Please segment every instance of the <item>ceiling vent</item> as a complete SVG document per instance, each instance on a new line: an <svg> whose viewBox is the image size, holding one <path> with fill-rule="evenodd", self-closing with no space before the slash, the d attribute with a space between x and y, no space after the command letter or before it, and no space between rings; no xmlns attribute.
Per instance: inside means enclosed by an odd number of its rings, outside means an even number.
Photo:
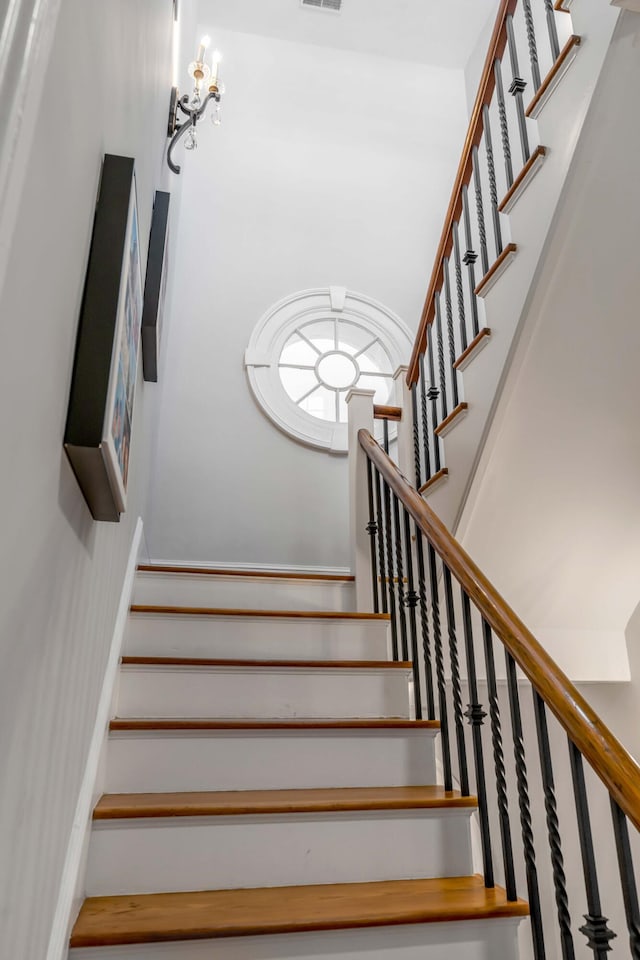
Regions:
<svg viewBox="0 0 640 960"><path fill-rule="evenodd" d="M313 8L330 10L338 13L341 9L343 0L301 0L301 5L304 7L313 7Z"/></svg>

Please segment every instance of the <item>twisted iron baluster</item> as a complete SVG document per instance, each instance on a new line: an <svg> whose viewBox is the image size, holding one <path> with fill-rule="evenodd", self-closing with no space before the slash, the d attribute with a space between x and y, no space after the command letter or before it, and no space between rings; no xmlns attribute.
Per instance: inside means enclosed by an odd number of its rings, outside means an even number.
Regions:
<svg viewBox="0 0 640 960"><path fill-rule="evenodd" d="M411 645L411 653L414 687L414 699L416 718L422 719L422 699L421 694L418 649L416 607L418 603L418 595L414 588L414 576L413 555L411 545L410 516L404 505L402 509L404 522L404 539L406 555L408 587L405 598L405 604L409 609L409 618Z"/></svg>
<svg viewBox="0 0 640 960"><path fill-rule="evenodd" d="M465 240L467 248L463 257L463 263L468 267L469 287L469 292L471 308L471 315L473 336L476 337L479 332L479 323L477 303L477 298L475 292L476 283L475 278L475 264L477 260L477 255L473 249L472 242L471 227L468 194L468 188L466 184L462 189L463 213L465 232Z"/></svg>
<svg viewBox="0 0 640 960"><path fill-rule="evenodd" d="M444 788L449 791L453 788L452 779L451 758L448 723L448 714L442 642L440 626L437 567L435 550L429 541L427 547L429 563L431 603L437 680L438 694L439 718L441 729L441 743L443 760Z"/></svg>
<svg viewBox="0 0 640 960"><path fill-rule="evenodd" d="M531 68L534 90L537 92L541 84L541 80L538 59L534 22L533 17L530 0L522 0L526 27Z"/></svg>
<svg viewBox="0 0 640 960"><path fill-rule="evenodd" d="M389 598L389 610L392 641L392 648L393 660L399 660L398 649L395 590L394 585L394 569L391 524L391 492L388 483L383 479L385 523L385 535L387 558L387 583Z"/></svg>
<svg viewBox="0 0 640 960"><path fill-rule="evenodd" d="M627 821L625 815L616 802L610 797L613 825L627 925L628 926L631 955L635 960L640 960L640 914L635 876L630 845Z"/></svg>
<svg viewBox="0 0 640 960"><path fill-rule="evenodd" d="M382 612L386 614L388 612L387 589L385 566L384 525L382 505L382 500L380 488L381 478L378 470L374 466L375 486L376 512L376 519L378 530L378 543L379 559L380 581L380 589Z"/></svg>
<svg viewBox="0 0 640 960"><path fill-rule="evenodd" d="M523 93L527 85L525 80L519 76L519 69L513 21L513 16L509 14L506 18L506 25L512 76L512 82L508 91L514 96L515 100L521 145L524 164L529 160L530 152L523 97Z"/></svg>
<svg viewBox="0 0 640 960"><path fill-rule="evenodd" d="M491 628L483 618L483 634L488 691L489 709L497 793L497 798L507 900L515 901L517 897L511 833L508 806L508 799L500 714Z"/></svg>
<svg viewBox="0 0 640 960"><path fill-rule="evenodd" d="M418 578L421 624L423 643L423 654L425 666L426 690L428 719L435 720L435 712L432 658L429 631L428 612L426 588L422 532L418 524L413 521L416 534L416 552L418 567Z"/></svg>
<svg viewBox="0 0 640 960"><path fill-rule="evenodd" d="M489 108L485 105L483 109L483 117L485 146L487 159L490 194L492 217L494 229L494 237L497 257L501 254L503 247L500 220L500 215L498 209L498 199L496 178L491 133Z"/></svg>
<svg viewBox="0 0 640 960"><path fill-rule="evenodd" d="M517 685L517 674L515 661L509 651L505 649L505 655L513 741L520 815L532 933L534 957L538 960L545 960L545 951L533 832L528 787L527 771L521 715Z"/></svg>
<svg viewBox="0 0 640 960"><path fill-rule="evenodd" d="M460 788L461 793L465 796L469 795L469 787L465 738L464 733L462 695L461 689L459 663L451 575L449 568L443 563L443 569L449 649L454 717L458 757Z"/></svg>
<svg viewBox="0 0 640 960"><path fill-rule="evenodd" d="M438 423L437 410L437 401L439 394L438 388L435 384L434 353L433 344L431 340L428 345L429 381L430 385L427 394L428 398L431 402L431 414L432 430L434 430ZM440 454L439 439L434 433L433 438L434 468L434 472L440 471ZM430 330L433 331L433 323Z"/></svg>
<svg viewBox="0 0 640 960"><path fill-rule="evenodd" d="M424 354L419 354L419 373L422 427L422 440L424 453L425 475L425 480L429 480L431 476L431 469L429 443L429 424L425 375L424 362Z"/></svg>
<svg viewBox="0 0 640 960"><path fill-rule="evenodd" d="M421 485L421 462L420 439L419 437L420 429L417 398L417 385L415 382L411 387L412 412L413 416L413 438L414 454L415 476L415 484L418 489Z"/></svg>
<svg viewBox="0 0 640 960"><path fill-rule="evenodd" d="M584 915L586 923L578 929L587 937L587 944L597 960L606 960L606 954L611 951L610 942L616 935L608 926L608 918L602 914L590 819L583 767L582 756L578 748L569 739L569 750L576 808L581 854L587 899L588 913Z"/></svg>
<svg viewBox="0 0 640 960"><path fill-rule="evenodd" d="M490 828L487 799L483 744L482 739L482 727L486 714L479 701L470 602L465 590L461 587L463 620L470 703L465 713L472 730L473 748L482 849L485 886L490 888L494 886L494 876Z"/></svg>
<svg viewBox="0 0 640 960"><path fill-rule="evenodd" d="M574 960L575 954L571 928L571 921L568 905L568 900L560 833L552 763L544 701L536 690L532 689L536 725L538 741L548 834L562 953L563 960Z"/></svg>
<svg viewBox="0 0 640 960"><path fill-rule="evenodd" d="M544 4L546 13L546 17L550 43L554 63L560 55L560 49L554 10L553 5L553 0L544 0Z"/></svg>
<svg viewBox="0 0 640 960"><path fill-rule="evenodd" d="M451 294L449 272L449 260L446 256L443 261L445 304L447 324L449 362L451 373L452 407L457 407L459 401L458 396L457 373L454 367L456 356L453 321Z"/></svg>
<svg viewBox="0 0 640 960"><path fill-rule="evenodd" d="M459 233L459 225L457 221L453 223L453 242L457 300L460 332L461 351L464 351L467 347L468 343L466 327L465 309L462 278L460 246Z"/></svg>
<svg viewBox="0 0 640 960"><path fill-rule="evenodd" d="M500 123L501 135L505 167L505 171L507 186L509 189L513 184L513 173L508 125L502 75L501 61L497 58L494 62L494 73Z"/></svg>
<svg viewBox="0 0 640 960"><path fill-rule="evenodd" d="M438 363L440 384L441 408L441 415L443 420L447 417L446 375L444 353L444 346L442 328L442 321L440 303L440 295L436 293L435 299L436 335L437 333ZM434 419L434 430L438 423ZM439 439L435 436L435 444Z"/></svg>
<svg viewBox="0 0 640 960"><path fill-rule="evenodd" d="M374 504L373 489L372 466L371 460L367 456L367 476L368 496L369 518L366 528L370 538L370 547L374 612L379 613L378 577L377 572L376 549L376 536L378 529L377 524L374 518Z"/></svg>
<svg viewBox="0 0 640 960"><path fill-rule="evenodd" d="M478 226L480 245L481 261L483 270L483 275L487 273L489 268L487 243L483 204L482 189L480 175L478 153L478 149L475 145L472 149L472 162L476 202L476 207Z"/></svg>
<svg viewBox="0 0 640 960"><path fill-rule="evenodd" d="M409 659L408 648L406 614L405 609L406 601L404 581L404 576L402 552L402 534L399 516L399 502L395 493L392 493L393 515L393 522L395 534L396 556L396 563L398 583L398 609L399 615L402 659L406 661Z"/></svg>

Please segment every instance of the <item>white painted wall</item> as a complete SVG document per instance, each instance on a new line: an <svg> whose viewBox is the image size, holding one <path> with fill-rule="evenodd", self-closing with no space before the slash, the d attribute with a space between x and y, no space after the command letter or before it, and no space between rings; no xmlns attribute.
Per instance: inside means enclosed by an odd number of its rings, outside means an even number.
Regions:
<svg viewBox="0 0 640 960"><path fill-rule="evenodd" d="M634 158L640 148L640 128L627 120L633 113L640 76L638 18L626 12L620 18L582 134L523 325L523 332L482 458L478 476L460 526L464 545L565 670L578 679L625 679L629 674L624 631L640 597L640 451L637 421L640 393L638 373L640 279L635 252L640 211L640 183Z"/></svg>
<svg viewBox="0 0 640 960"><path fill-rule="evenodd" d="M46 80L4 286L0 293L0 432L3 450L0 489L3 512L0 570L0 955L17 960L41 960L45 958L74 811L85 765L134 526L144 506L154 388L139 382L134 425L128 512L119 525L93 523L62 449L75 339L103 152L120 153L136 157L141 244L144 263L154 190L160 186L171 66L171 13L169 1L64 0L49 63L37 63ZM30 90L21 91L28 109Z"/></svg>
<svg viewBox="0 0 640 960"><path fill-rule="evenodd" d="M494 0L492 7L481 30L477 35L477 38L464 70L465 88L468 114L471 114L475 100L494 25L497 15L499 4L498 0Z"/></svg>
<svg viewBox="0 0 640 960"><path fill-rule="evenodd" d="M349 563L346 459L305 448L277 431L253 402L243 370L243 356L251 331L263 312L279 299L298 290L336 283L379 300L416 328L465 129L464 73L218 29L215 22L201 21L224 55L222 76L227 85L222 128L205 128L197 154L184 157L184 203L177 264L181 290L173 306L166 373L162 385L160 427L147 529L150 555L162 559L344 566Z"/></svg>

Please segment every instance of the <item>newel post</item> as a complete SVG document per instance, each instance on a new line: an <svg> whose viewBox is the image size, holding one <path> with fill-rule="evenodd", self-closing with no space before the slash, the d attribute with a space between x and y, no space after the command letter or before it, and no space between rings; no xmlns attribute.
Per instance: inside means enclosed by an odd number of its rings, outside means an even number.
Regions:
<svg viewBox="0 0 640 960"><path fill-rule="evenodd" d="M374 390L352 389L348 393L346 399L348 410L348 446L351 570L355 577L356 591L356 610L364 612L373 611L373 588L371 580L370 538L366 528L369 521L368 509L367 458L365 453L358 443L358 431L364 428L373 435L374 424L373 409Z"/></svg>
<svg viewBox="0 0 640 960"><path fill-rule="evenodd" d="M403 365L398 367L393 376L394 384L395 404L402 408L402 416L397 425L397 463L401 472L410 483L415 486L415 471L412 396L406 380L408 370L408 366Z"/></svg>

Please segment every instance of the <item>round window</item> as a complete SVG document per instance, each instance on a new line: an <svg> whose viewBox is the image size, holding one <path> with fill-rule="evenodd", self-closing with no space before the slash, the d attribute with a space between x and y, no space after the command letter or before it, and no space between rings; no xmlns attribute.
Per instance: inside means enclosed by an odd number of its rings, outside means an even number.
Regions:
<svg viewBox="0 0 640 960"><path fill-rule="evenodd" d="M353 388L375 390L374 403L381 404L391 403L394 371L408 358L411 348L411 337L400 320L376 302L341 288L331 287L323 291L306 291L281 301L259 321L244 357L250 383L257 400L274 423L294 438L308 444L338 452L346 452L347 394Z"/></svg>

